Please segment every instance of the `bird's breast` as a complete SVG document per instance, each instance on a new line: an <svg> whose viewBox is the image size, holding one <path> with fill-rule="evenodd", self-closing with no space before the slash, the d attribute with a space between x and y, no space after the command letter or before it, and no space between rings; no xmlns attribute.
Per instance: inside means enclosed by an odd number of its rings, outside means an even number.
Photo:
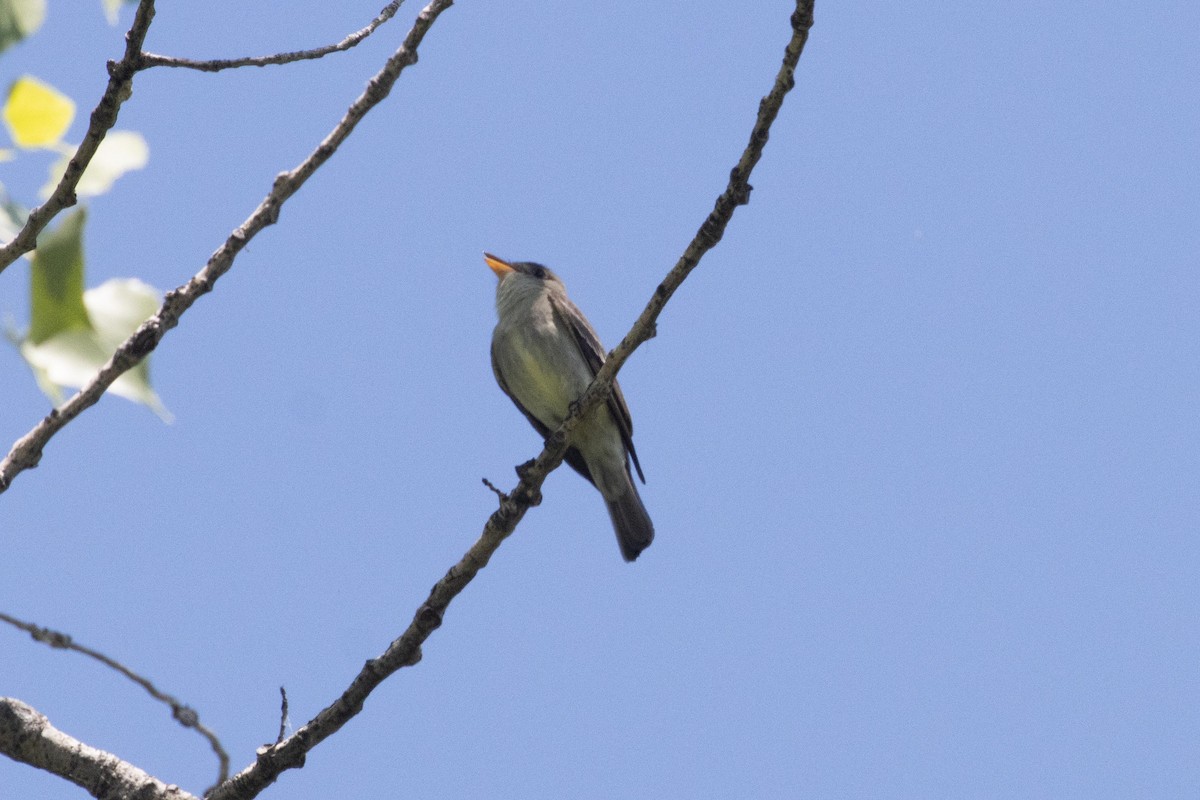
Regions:
<svg viewBox="0 0 1200 800"><path fill-rule="evenodd" d="M586 388L590 375L574 342L552 325L534 325L498 328L495 335L495 351L498 365L505 382L520 404L548 427L557 427L566 416L569 405Z"/></svg>

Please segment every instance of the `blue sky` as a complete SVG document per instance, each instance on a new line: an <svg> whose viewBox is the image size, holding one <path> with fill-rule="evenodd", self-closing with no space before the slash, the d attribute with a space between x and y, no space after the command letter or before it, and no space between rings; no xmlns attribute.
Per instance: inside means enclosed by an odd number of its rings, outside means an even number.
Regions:
<svg viewBox="0 0 1200 800"><path fill-rule="evenodd" d="M569 469L551 475L538 506L450 610L419 664L384 683L357 718L263 796L699 797L1058 798L1191 797L1200 778L1200 629L1197 625L1200 302L1200 106L1195 4L939 4L825 3L757 173L751 202L665 310L657 334L621 370L658 539L634 566L622 563L600 498ZM151 370L174 425L120 398L107 398L64 431L0 499L1 608L110 652L195 707L243 767L278 727L278 686L287 686L296 725L314 715L404 628L430 587L475 539L496 502L479 478L507 487L541 442L493 382L488 358L495 281L480 251L550 264L611 347L619 341L723 189L787 41L790 3L462 3L443 14L395 90L158 348ZM142 73L118 123L148 137L151 163L90 205L88 283L134 275L164 290L181 284L331 126L405 33L415 5L353 52L295 66L210 75L161 70ZM116 674L0 629L0 693L28 701L65 731L198 793L216 772L203 743ZM197 58L262 53L326 44L367 23L379 2L161 4L147 49ZM98 11L52 0L45 30L1 59L5 82L31 71L91 107L123 42ZM16 352L0 349L0 422L7 447L48 409ZM58 779L0 761L0 795L82 797ZM0 310L26 320L27 268L20 263L0 276ZM31 202L45 164L4 164L4 185Z"/></svg>

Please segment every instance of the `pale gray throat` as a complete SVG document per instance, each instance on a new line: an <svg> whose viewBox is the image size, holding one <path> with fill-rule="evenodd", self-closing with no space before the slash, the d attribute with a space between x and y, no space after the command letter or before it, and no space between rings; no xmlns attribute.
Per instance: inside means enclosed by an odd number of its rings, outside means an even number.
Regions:
<svg viewBox="0 0 1200 800"><path fill-rule="evenodd" d="M512 273L498 283L496 295L496 305L498 316L502 322L528 312L533 304L553 290L548 282L520 273Z"/></svg>

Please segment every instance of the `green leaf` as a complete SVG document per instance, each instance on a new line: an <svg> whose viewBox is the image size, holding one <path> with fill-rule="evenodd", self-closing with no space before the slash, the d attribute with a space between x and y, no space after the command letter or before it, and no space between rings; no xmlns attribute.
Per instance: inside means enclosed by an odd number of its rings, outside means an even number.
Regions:
<svg viewBox="0 0 1200 800"><path fill-rule="evenodd" d="M147 319L158 310L162 294L138 279L113 279L83 292L84 270L82 235L86 214L82 208L69 214L53 231L40 235L31 270L32 299L31 326L27 336L10 335L32 369L41 390L56 404L62 401L61 387L80 387L91 381L116 350ZM165 422L172 417L150 385L148 358L119 377L107 391L151 407Z"/></svg>
<svg viewBox="0 0 1200 800"><path fill-rule="evenodd" d="M80 387L89 382L106 363L116 349L148 318L157 311L161 296L154 288L136 279L112 279L84 293L83 301L94 324L91 328L64 330L37 344L30 337L20 344L20 352L32 368L41 390L56 404L63 402L60 386ZM147 406L166 422L173 417L150 385L148 358L114 381L108 391Z"/></svg>
<svg viewBox="0 0 1200 800"><path fill-rule="evenodd" d="M0 0L0 52L31 35L39 28L44 20L46 8L45 0Z"/></svg>
<svg viewBox="0 0 1200 800"><path fill-rule="evenodd" d="M31 268L31 325L28 337L32 343L38 344L63 331L80 329L90 330L92 325L84 304L84 266L82 234L87 210L80 208L67 215L55 229L39 236Z"/></svg>

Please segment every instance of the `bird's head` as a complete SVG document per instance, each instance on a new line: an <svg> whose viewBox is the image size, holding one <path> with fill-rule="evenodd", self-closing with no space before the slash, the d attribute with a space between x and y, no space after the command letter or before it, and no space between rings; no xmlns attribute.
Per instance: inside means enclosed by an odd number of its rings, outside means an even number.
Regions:
<svg viewBox="0 0 1200 800"><path fill-rule="evenodd" d="M532 262L509 262L491 254L484 252L484 260L496 275L501 283L511 276L518 275L540 282L550 282L562 285L562 282L555 273L545 266Z"/></svg>

